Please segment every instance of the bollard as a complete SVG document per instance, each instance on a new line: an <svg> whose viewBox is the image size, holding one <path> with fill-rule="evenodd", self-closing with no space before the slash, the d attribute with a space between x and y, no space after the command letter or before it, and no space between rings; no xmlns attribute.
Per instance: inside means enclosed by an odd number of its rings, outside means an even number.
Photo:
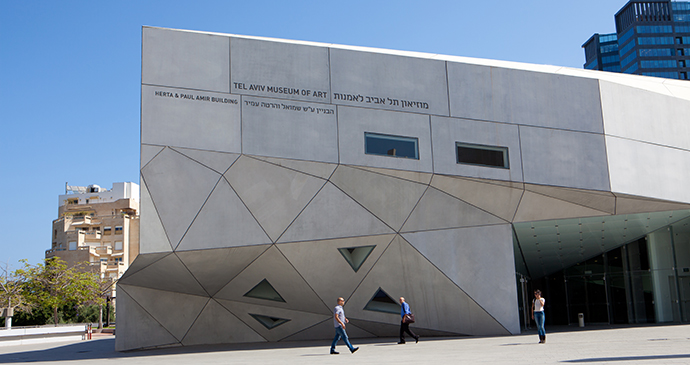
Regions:
<svg viewBox="0 0 690 365"><path fill-rule="evenodd" d="M579 327L585 327L584 320L584 314L582 313L578 313L578 317Z"/></svg>

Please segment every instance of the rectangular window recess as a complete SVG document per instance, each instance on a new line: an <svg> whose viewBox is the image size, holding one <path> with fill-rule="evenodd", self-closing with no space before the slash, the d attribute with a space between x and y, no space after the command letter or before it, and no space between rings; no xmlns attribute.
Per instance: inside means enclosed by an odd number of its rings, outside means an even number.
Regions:
<svg viewBox="0 0 690 365"><path fill-rule="evenodd" d="M508 151L507 147L481 145L456 142L456 156L458 164L466 164L509 169Z"/></svg>
<svg viewBox="0 0 690 365"><path fill-rule="evenodd" d="M419 159L418 146L418 139L413 137L408 137L387 135L365 132L365 153L369 154L393 157L413 159Z"/></svg>

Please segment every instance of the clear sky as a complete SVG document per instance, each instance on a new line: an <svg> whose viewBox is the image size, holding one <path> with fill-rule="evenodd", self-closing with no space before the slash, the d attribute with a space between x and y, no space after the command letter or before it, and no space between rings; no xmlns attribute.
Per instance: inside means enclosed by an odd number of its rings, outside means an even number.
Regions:
<svg viewBox="0 0 690 365"><path fill-rule="evenodd" d="M392 1L368 1L352 0L330 1L203 0L35 1L0 0L0 189L4 196L0 211L0 261L16 268L19 258L38 263L51 244L51 221L57 218L58 195L64 194L65 183L84 186L95 183L110 190L113 182L139 181L139 149L141 46L141 26L153 26L425 52L581 68L584 61L583 43L594 33L614 33L614 14L625 4L626 0L576 0Z"/></svg>

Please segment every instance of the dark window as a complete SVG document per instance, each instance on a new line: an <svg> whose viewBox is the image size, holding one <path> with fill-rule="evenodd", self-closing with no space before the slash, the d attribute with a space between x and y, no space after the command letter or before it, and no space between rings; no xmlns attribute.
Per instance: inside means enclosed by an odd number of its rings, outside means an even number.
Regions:
<svg viewBox="0 0 690 365"><path fill-rule="evenodd" d="M508 147L500 147L479 145L456 142L456 149L457 163L462 164L469 164L493 167L505 168L509 168L508 155Z"/></svg>
<svg viewBox="0 0 690 365"><path fill-rule="evenodd" d="M338 249L341 254L350 265L355 272L357 272L361 266L363 264L375 247L376 246L363 246L359 247L340 248Z"/></svg>
<svg viewBox="0 0 690 365"><path fill-rule="evenodd" d="M400 312L400 304L390 297L386 292L379 288L372 298L367 304L364 308L364 310L376 311L381 312L397 314L401 313Z"/></svg>
<svg viewBox="0 0 690 365"><path fill-rule="evenodd" d="M282 302L286 302L282 297L265 278L262 281L244 295L246 297Z"/></svg>
<svg viewBox="0 0 690 365"><path fill-rule="evenodd" d="M269 330L281 325L290 321L289 319L285 319L281 318L268 316L249 313L251 316Z"/></svg>
<svg viewBox="0 0 690 365"><path fill-rule="evenodd" d="M418 150L418 138L387 135L377 134L365 132L365 153L370 154L395 157L404 158L419 159Z"/></svg>

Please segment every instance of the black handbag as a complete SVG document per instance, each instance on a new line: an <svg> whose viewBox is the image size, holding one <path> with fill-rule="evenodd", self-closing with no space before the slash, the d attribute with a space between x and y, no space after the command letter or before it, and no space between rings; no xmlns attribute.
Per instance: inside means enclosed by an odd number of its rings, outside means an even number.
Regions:
<svg viewBox="0 0 690 365"><path fill-rule="evenodd" d="M410 313L409 314L405 314L403 318L403 323L413 323L415 322L415 318L414 314Z"/></svg>

